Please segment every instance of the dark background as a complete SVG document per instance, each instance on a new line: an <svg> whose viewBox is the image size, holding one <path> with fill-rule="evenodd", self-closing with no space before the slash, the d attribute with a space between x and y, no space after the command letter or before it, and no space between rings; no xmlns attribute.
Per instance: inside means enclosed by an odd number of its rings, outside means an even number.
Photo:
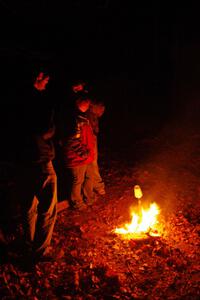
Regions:
<svg viewBox="0 0 200 300"><path fill-rule="evenodd" d="M67 101L67 87L72 79L84 79L88 81L95 95L106 102L106 112L101 122L102 130L110 142L117 146L134 142L135 138L158 134L167 128L180 127L182 131L189 128L199 131L199 69L200 65L199 24L198 8L193 5L160 4L156 1L136 3L132 1L118 1L110 0L87 1L73 0L52 2L44 0L28 1L0 0L1 35L0 44L1 83L1 128L5 136L6 126L11 126L5 114L4 107L14 110L20 100L17 91L27 84L30 69L41 64L47 66L53 75L53 81L54 91L51 96L57 104Z"/></svg>

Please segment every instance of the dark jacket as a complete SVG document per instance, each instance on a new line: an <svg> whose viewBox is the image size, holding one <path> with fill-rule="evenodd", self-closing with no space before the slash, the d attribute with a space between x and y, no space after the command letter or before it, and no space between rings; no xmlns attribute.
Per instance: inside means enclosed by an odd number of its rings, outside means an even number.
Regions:
<svg viewBox="0 0 200 300"><path fill-rule="evenodd" d="M55 156L55 152L53 143L52 139L54 135L55 131L54 118L54 111L52 105L44 93L33 89L31 93L29 98L24 103L20 105L19 120L19 126L18 135L19 139L18 152L17 158L20 162L29 163L34 163L36 164L46 162L53 160Z"/></svg>
<svg viewBox="0 0 200 300"><path fill-rule="evenodd" d="M99 117L94 113L90 111L88 111L87 115L90 122L91 126L93 130L93 133L96 135L98 135L99 131Z"/></svg>

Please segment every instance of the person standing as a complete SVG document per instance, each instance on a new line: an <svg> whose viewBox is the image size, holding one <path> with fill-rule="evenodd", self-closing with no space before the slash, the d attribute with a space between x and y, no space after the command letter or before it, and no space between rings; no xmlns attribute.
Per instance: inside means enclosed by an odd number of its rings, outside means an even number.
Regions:
<svg viewBox="0 0 200 300"><path fill-rule="evenodd" d="M68 116L61 143L62 147L63 155L64 167L66 171L70 173L71 182L70 189L70 200L69 200L71 208L81 210L87 207L87 205L92 205L95 199L95 195L93 191L93 177L92 164L94 157L95 138L90 124L86 114L90 104L90 99L85 95L79 95L72 105L72 109Z"/></svg>
<svg viewBox="0 0 200 300"><path fill-rule="evenodd" d="M100 174L98 163L98 144L99 124L99 119L101 118L105 111L105 106L103 102L101 101L92 101L88 111L87 113L95 138L95 157L93 163L92 161L93 173L93 185L94 191L98 194L102 196L106 194L105 189L105 185L102 178Z"/></svg>
<svg viewBox="0 0 200 300"><path fill-rule="evenodd" d="M93 170L93 189L98 195L103 196L106 194L105 188L105 184L100 174L98 162L98 145L99 123L99 119L101 118L105 111L105 105L103 101L95 100L92 99L88 110L87 111L87 116L90 122L91 126L92 127L95 139L95 152L94 159L91 166ZM72 84L71 89L74 96L76 97L79 95L85 95L89 97L90 94L88 90L88 84L83 80L77 80Z"/></svg>
<svg viewBox="0 0 200 300"><path fill-rule="evenodd" d="M57 176L52 162L55 156L54 146L52 139L55 133L54 116L54 110L50 99L46 93L46 87L51 77L43 72L39 72L35 77L31 88L26 95L27 97L20 107L19 121L21 126L18 134L19 138L17 161L18 171L16 183L16 196L20 201L24 239L24 247L23 249L24 255L29 261L33 262L45 259L52 258L51 248L50 246L57 214Z"/></svg>

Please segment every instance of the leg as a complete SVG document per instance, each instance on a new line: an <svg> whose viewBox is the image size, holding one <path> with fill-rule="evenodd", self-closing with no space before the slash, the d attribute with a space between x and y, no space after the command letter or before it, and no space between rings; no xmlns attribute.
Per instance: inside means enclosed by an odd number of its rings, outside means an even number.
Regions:
<svg viewBox="0 0 200 300"><path fill-rule="evenodd" d="M24 235L25 249L27 246L27 250L31 248L32 248L32 246L35 234L35 230L37 218L37 206L38 202L36 196L35 198L35 193L37 185L39 184L39 180L38 173L35 167L27 167L23 166L18 170L18 174L16 182L15 199L19 201L20 205Z"/></svg>
<svg viewBox="0 0 200 300"><path fill-rule="evenodd" d="M99 169L97 161L93 161L92 163L93 175L93 179L94 191L101 195L104 195L105 193L105 185L99 172Z"/></svg>
<svg viewBox="0 0 200 300"><path fill-rule="evenodd" d="M95 199L95 196L93 188L93 164L91 163L89 164L88 164L86 169L85 178L83 185L83 191L86 202L90 205L94 203Z"/></svg>
<svg viewBox="0 0 200 300"><path fill-rule="evenodd" d="M98 150L97 139L96 137L95 148L95 157L93 163L92 161L93 175L93 181L94 191L101 195L104 195L105 193L105 185L99 171L98 162Z"/></svg>
<svg viewBox="0 0 200 300"><path fill-rule="evenodd" d="M83 184L86 170L87 165L71 168L70 169L72 177L71 194L70 198L71 203L74 208L80 208L83 206L84 206L83 200L82 189Z"/></svg>
<svg viewBox="0 0 200 300"><path fill-rule="evenodd" d="M41 178L41 185L37 194L38 204L38 214L35 232L34 243L34 249L38 254L42 254L45 250L50 244L56 219L57 213L57 177L52 164L51 162L44 166L42 171Z"/></svg>

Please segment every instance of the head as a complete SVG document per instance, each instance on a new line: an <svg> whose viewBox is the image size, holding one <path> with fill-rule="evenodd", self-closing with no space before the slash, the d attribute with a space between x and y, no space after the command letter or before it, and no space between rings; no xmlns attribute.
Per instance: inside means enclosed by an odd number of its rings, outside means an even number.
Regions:
<svg viewBox="0 0 200 300"><path fill-rule="evenodd" d="M34 86L37 90L42 91L46 89L46 85L48 84L50 77L49 75L44 73L45 72L39 72L39 73L35 79L34 84Z"/></svg>
<svg viewBox="0 0 200 300"><path fill-rule="evenodd" d="M100 117L104 114L105 110L105 106L103 102L98 102L94 101L96 102L92 102L90 106L90 111L98 117Z"/></svg>
<svg viewBox="0 0 200 300"><path fill-rule="evenodd" d="M85 112L89 109L91 101L89 98L85 97L79 97L76 101L76 106L78 109L79 110L82 112Z"/></svg>
<svg viewBox="0 0 200 300"><path fill-rule="evenodd" d="M72 86L72 91L75 93L81 93L79 92L83 93L87 93L88 92L86 88L86 82L82 81L79 81L75 82Z"/></svg>

